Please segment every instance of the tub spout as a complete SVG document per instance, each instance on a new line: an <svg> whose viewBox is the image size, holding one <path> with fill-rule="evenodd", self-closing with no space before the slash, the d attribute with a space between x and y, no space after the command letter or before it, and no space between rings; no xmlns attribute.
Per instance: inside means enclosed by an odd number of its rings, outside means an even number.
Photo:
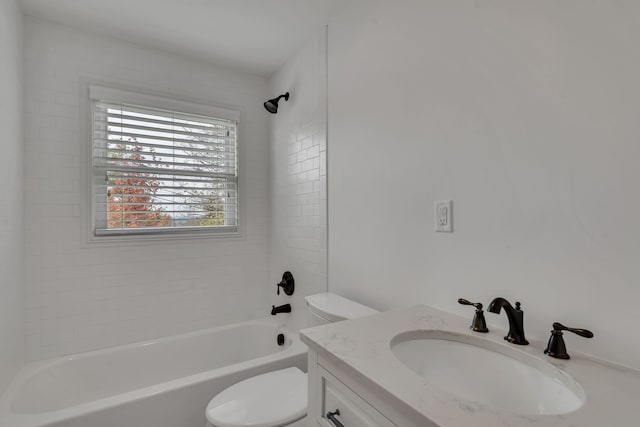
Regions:
<svg viewBox="0 0 640 427"><path fill-rule="evenodd" d="M276 307L277 306L272 306L271 315L276 315L280 313L289 313L292 311L291 306L290 304L286 304Z"/></svg>

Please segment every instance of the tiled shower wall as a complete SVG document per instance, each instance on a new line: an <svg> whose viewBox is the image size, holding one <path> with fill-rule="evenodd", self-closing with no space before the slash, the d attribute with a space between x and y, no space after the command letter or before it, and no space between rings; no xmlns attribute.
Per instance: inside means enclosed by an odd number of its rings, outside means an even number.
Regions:
<svg viewBox="0 0 640 427"><path fill-rule="evenodd" d="M21 52L22 48L23 18L16 0L0 1L0 93L3 97L0 101L0 145L2 152L0 159L0 179L2 183L2 196L0 200L0 395L23 360L24 339L23 334L23 262L22 258L23 244L23 161L22 138L23 128L22 105L22 88L23 64Z"/></svg>
<svg viewBox="0 0 640 427"><path fill-rule="evenodd" d="M216 67L174 55L27 17L25 34L26 92L25 96L26 214L26 334L28 359L33 360L142 340L266 315L268 299L266 279L269 275L268 115L261 105L269 93L266 79ZM87 78L206 102L214 105L235 106L241 110L240 144L243 150L245 233L242 239L169 240L128 245L87 244L82 232L82 186L89 177L82 172L84 146L89 142L81 130L81 80Z"/></svg>
<svg viewBox="0 0 640 427"><path fill-rule="evenodd" d="M296 327L305 327L305 309L304 296L327 290L327 183L326 176L327 124L326 31L322 30L282 67L270 80L270 98L290 91L289 102L280 101L278 113L271 118L270 182L271 186L271 264L270 275L273 285L269 288L272 304L292 303L293 311L290 316ZM275 295L276 285L285 270L291 270L296 280L296 291L292 297Z"/></svg>

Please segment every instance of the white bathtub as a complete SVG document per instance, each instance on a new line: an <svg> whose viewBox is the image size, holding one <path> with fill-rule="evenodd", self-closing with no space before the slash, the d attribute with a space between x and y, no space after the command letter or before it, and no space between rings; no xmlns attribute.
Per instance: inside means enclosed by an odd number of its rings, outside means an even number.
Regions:
<svg viewBox="0 0 640 427"><path fill-rule="evenodd" d="M90 352L27 365L20 372L0 401L0 427L203 427L205 423L205 408L210 399L225 388L243 379L275 369L297 366L306 371L306 347L299 340L296 334L288 333L276 319L269 318L194 332L177 336ZM285 346L277 346L276 339L278 332L286 335Z"/></svg>

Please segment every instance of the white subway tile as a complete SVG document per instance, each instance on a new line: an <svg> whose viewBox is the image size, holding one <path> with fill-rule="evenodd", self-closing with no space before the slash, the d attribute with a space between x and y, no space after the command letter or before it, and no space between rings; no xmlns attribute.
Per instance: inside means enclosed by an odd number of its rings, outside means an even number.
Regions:
<svg viewBox="0 0 640 427"><path fill-rule="evenodd" d="M249 318L254 315L256 306L266 306L267 295L263 288L268 276L269 200L269 152L265 135L269 125L261 105L268 93L267 81L263 78L231 72L169 54L98 36L28 17L25 32L25 139L26 181L25 256L27 353L29 361L131 342ZM81 228L82 181L89 178L82 175L81 166L85 163L80 108L80 81L87 78L158 92L165 92L213 103L241 105L245 109L243 135L247 232L244 238L236 240L168 241L131 246L85 244ZM239 303L225 314L206 317L203 305L227 290L229 279L243 269L251 280L230 290Z"/></svg>

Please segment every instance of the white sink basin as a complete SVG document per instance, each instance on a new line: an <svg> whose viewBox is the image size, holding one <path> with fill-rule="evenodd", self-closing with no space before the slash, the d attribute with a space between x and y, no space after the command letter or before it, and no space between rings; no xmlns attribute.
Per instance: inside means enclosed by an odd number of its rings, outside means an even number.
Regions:
<svg viewBox="0 0 640 427"><path fill-rule="evenodd" d="M391 342L391 349L395 356L410 370L423 377L428 384L468 401L500 408L516 414L529 415L550 415L567 413L575 410L582 406L585 400L584 391L573 379L549 363L517 350L477 337L438 331L414 331L397 335Z"/></svg>

